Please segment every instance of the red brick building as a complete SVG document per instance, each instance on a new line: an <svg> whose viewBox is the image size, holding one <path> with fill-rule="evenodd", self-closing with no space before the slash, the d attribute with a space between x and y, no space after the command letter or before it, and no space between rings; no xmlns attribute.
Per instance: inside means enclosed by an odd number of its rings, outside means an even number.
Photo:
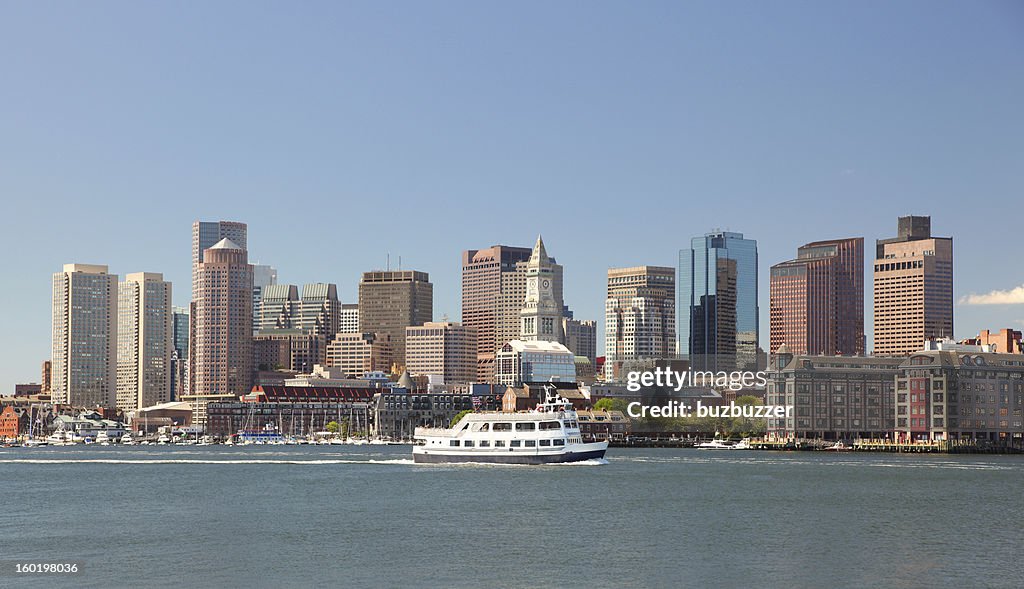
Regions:
<svg viewBox="0 0 1024 589"><path fill-rule="evenodd" d="M13 406L6 406L0 414L0 439L9 438L16 438L19 434L19 424L20 416L15 410Z"/></svg>

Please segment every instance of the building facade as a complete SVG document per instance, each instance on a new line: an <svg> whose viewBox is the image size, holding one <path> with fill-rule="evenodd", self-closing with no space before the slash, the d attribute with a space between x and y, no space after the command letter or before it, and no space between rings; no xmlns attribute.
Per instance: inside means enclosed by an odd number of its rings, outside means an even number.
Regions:
<svg viewBox="0 0 1024 589"><path fill-rule="evenodd" d="M770 274L770 354L785 344L792 354L841 355L863 356L865 352L864 309L864 260L863 237L813 242L800 247L796 259L773 265Z"/></svg>
<svg viewBox="0 0 1024 589"><path fill-rule="evenodd" d="M327 353L327 341L325 336L294 329L265 330L253 336L253 368L256 372L283 370L299 373L310 373L317 365L325 364Z"/></svg>
<svg viewBox="0 0 1024 589"><path fill-rule="evenodd" d="M896 431L899 436L908 440L976 440L1021 446L1024 430L1024 357L1018 354L972 353L949 351L923 351L914 353L902 361L896 383Z"/></svg>
<svg viewBox="0 0 1024 589"><path fill-rule="evenodd" d="M294 285L284 284L274 284L263 287L259 315L256 325L256 333L280 329L294 329L298 327L298 316L300 312L300 303L298 287Z"/></svg>
<svg viewBox="0 0 1024 589"><path fill-rule="evenodd" d="M637 360L660 359L670 359L676 356L675 341L676 334L675 315L675 272L673 268L653 266L608 269L607 296L605 303L605 320L606 324L604 369L606 380L615 381L623 379L623 367L626 362Z"/></svg>
<svg viewBox="0 0 1024 589"><path fill-rule="evenodd" d="M597 322L593 320L581 320L565 317L562 321L566 347L576 355L587 358L591 365L595 365L597 356Z"/></svg>
<svg viewBox="0 0 1024 589"><path fill-rule="evenodd" d="M53 275L52 322L52 351L51 395L54 403L91 408L97 407L112 408L116 406L117 316L118 291L117 276L109 273L105 265L65 264L62 271Z"/></svg>
<svg viewBox="0 0 1024 589"><path fill-rule="evenodd" d="M898 219L898 237L877 241L874 267L874 354L878 356L907 356L922 349L927 339L953 338L953 238L932 237L931 232L931 219L926 216L907 216Z"/></svg>
<svg viewBox="0 0 1024 589"><path fill-rule="evenodd" d="M357 333L359 330L359 317L358 304L342 304L339 316L339 327L337 333Z"/></svg>
<svg viewBox="0 0 1024 589"><path fill-rule="evenodd" d="M756 370L759 332L758 279L757 240L743 238L743 234L717 231L691 239L691 249L680 250L678 285L678 335L679 353L689 358L693 369L718 371Z"/></svg>
<svg viewBox="0 0 1024 589"><path fill-rule="evenodd" d="M173 345L174 346L171 370L171 400L177 400L183 395L188 394L188 382L190 319L189 308L181 307L172 307Z"/></svg>
<svg viewBox="0 0 1024 589"><path fill-rule="evenodd" d="M428 322L421 326L406 327L406 369L413 375L438 375L444 384L464 384L474 382L476 378L477 343L475 330L454 322Z"/></svg>
<svg viewBox="0 0 1024 589"><path fill-rule="evenodd" d="M172 284L164 280L162 274L141 272L127 274L124 282L119 283L118 316L118 339L116 381L116 399L117 409L127 412L171 401L173 380L172 366L175 355L175 327L172 309Z"/></svg>
<svg viewBox="0 0 1024 589"><path fill-rule="evenodd" d="M192 348L190 352L191 375L191 394L201 396L230 394L241 395L250 391L252 379L252 268L248 261L247 250L226 238L204 251L197 273L197 288L194 303Z"/></svg>
<svg viewBox="0 0 1024 589"><path fill-rule="evenodd" d="M301 292L299 319L297 327L307 333L331 339L340 331L341 311L341 304L338 297L336 284L328 283L313 283L304 285Z"/></svg>
<svg viewBox="0 0 1024 589"><path fill-rule="evenodd" d="M327 346L327 352L326 363L327 367L340 369L343 373L354 376L361 376L369 372L390 372L394 359L394 351L391 340L390 335L386 333L355 333L353 334L338 334Z"/></svg>
<svg viewBox="0 0 1024 589"><path fill-rule="evenodd" d="M429 275L423 271L373 271L363 273L359 286L359 332L385 334L389 337L393 349L394 361L401 366L405 366L405 329L410 326L418 326L432 320L433 310L433 286L429 281Z"/></svg>

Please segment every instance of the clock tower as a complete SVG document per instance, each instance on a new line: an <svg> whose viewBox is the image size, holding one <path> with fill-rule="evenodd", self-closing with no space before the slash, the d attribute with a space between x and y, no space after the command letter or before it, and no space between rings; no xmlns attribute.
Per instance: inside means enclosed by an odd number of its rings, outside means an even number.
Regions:
<svg viewBox="0 0 1024 589"><path fill-rule="evenodd" d="M541 237L538 235L526 272L526 295L520 315L521 320L520 339L524 341L552 341L561 343L564 339L562 333L562 309L556 301L554 288L555 274L552 263L547 254Z"/></svg>

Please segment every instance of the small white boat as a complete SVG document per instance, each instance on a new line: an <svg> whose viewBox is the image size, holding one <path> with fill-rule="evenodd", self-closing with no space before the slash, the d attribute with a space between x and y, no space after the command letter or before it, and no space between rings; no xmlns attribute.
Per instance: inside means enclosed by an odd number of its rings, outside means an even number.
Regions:
<svg viewBox="0 0 1024 589"><path fill-rule="evenodd" d="M161 434L157 439L157 444L163 445L167 444L171 441L169 437L165 434Z"/></svg>
<svg viewBox="0 0 1024 589"><path fill-rule="evenodd" d="M124 445L134 445L135 443L133 438L129 433L125 433L120 439L120 443Z"/></svg>
<svg viewBox="0 0 1024 589"><path fill-rule="evenodd" d="M696 447L699 449L723 449L727 450L735 448L736 443L730 440L726 440L719 438L717 438L710 441L700 443Z"/></svg>

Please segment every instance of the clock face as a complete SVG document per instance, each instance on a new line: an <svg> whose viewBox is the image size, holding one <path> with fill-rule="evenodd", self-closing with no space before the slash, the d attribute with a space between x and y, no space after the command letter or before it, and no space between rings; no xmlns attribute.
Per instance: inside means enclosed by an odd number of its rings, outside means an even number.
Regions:
<svg viewBox="0 0 1024 589"><path fill-rule="evenodd" d="M542 281L542 288L546 289L550 287L550 281L546 279Z"/></svg>

